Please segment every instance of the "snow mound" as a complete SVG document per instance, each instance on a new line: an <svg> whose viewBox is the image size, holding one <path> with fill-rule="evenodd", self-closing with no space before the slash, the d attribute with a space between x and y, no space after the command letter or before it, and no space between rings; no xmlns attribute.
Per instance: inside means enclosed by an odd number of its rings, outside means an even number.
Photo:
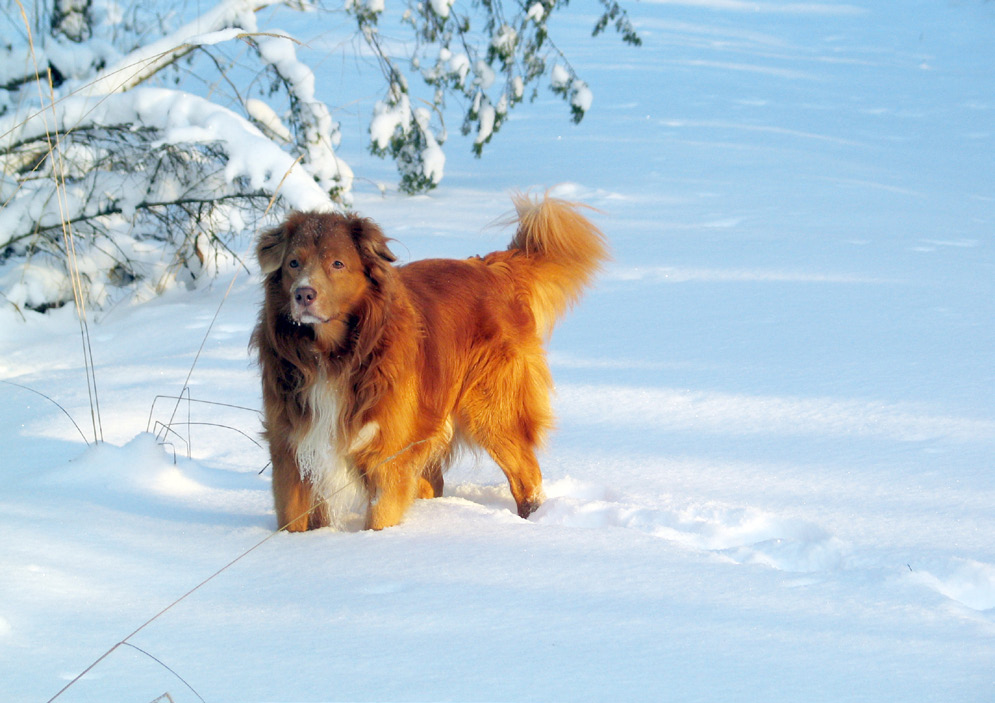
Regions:
<svg viewBox="0 0 995 703"><path fill-rule="evenodd" d="M945 564L935 569L935 573L926 571L915 574L915 580L945 596L974 610L983 611L995 609L995 566L970 559L952 558Z"/></svg>
<svg viewBox="0 0 995 703"><path fill-rule="evenodd" d="M198 513L202 519L212 521L224 515L256 515L270 511L267 482L259 476L206 467L196 462L175 456L173 447L159 443L154 434L142 433L121 447L106 443L90 447L80 456L66 465L54 468L38 479L38 485L53 493L68 492L78 499L91 501L118 510L153 517L189 519L193 513Z"/></svg>

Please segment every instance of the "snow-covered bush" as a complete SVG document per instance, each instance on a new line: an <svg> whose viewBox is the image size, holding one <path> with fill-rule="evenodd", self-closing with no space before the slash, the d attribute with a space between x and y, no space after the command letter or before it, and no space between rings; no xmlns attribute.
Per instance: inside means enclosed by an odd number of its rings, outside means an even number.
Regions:
<svg viewBox="0 0 995 703"><path fill-rule="evenodd" d="M290 208L332 208L348 202L354 174L335 154L342 136L328 106L315 97L315 73L299 58L297 41L278 28L257 26L257 11L269 7L305 12L323 8L308 0L223 0L185 24L166 2L126 5L114 0L52 0L26 5L19 0L0 0L4 13L0 60L0 295L17 308L46 309L74 298L102 305L122 289L149 296L177 282L190 284L238 256L229 248L235 236ZM384 0L347 0L335 10L355 18L356 35L373 53L384 73L385 89L370 118L370 150L396 159L402 191L416 192L436 186L444 173L447 100L459 98L463 134L475 133L472 147L479 156L513 106L536 94L545 75L552 90L565 96L577 121L590 104L590 92L549 38L546 22L558 5L556 0L537 0L504 8L499 0L408 0L400 21L413 38L402 57L385 49L378 24L384 19ZM625 41L639 43L618 3L600 0L605 12L594 33L613 22Z"/></svg>

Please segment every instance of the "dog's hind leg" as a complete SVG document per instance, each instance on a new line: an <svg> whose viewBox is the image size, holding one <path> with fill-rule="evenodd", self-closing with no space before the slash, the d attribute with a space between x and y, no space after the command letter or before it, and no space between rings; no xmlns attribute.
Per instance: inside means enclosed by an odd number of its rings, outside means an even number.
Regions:
<svg viewBox="0 0 995 703"><path fill-rule="evenodd" d="M428 464L422 473L419 482L418 497L424 499L436 498L442 496L444 487L443 470L443 459L432 459Z"/></svg>
<svg viewBox="0 0 995 703"><path fill-rule="evenodd" d="M518 406L521 412L514 415L507 415L487 407L475 407L475 403L463 408L462 426L467 437L486 451L498 465L507 478L520 517L526 518L538 508L543 499L541 472L535 452L540 436L534 423L528 418L524 407Z"/></svg>
<svg viewBox="0 0 995 703"><path fill-rule="evenodd" d="M527 518L541 505L543 498L541 471L533 449L523 442L511 443L501 441L484 447L502 470L508 481L520 517Z"/></svg>
<svg viewBox="0 0 995 703"><path fill-rule="evenodd" d="M479 383L465 397L460 410L460 427L469 439L487 451L506 476L520 516L526 518L539 507L543 499L541 471L535 453L552 421L548 387L549 373L540 355L529 359L523 356L508 363L504 364L483 383ZM491 379L499 379L495 385Z"/></svg>
<svg viewBox="0 0 995 703"><path fill-rule="evenodd" d="M435 449L426 463L419 481L419 497L424 499L442 497L444 488L444 474L451 461L456 449L454 444L455 422L453 418L448 417L437 434L435 445L439 449Z"/></svg>

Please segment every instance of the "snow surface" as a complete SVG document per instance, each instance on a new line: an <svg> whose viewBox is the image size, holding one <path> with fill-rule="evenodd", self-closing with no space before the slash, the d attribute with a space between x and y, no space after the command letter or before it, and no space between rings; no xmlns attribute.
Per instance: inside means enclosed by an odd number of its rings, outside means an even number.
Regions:
<svg viewBox="0 0 995 703"><path fill-rule="evenodd" d="M483 162L450 146L446 180L431 196L381 198L377 187L358 180L355 208L381 222L402 259L472 255L505 246L509 232L488 225L509 210L508 190L561 183L555 193L591 204L614 248L615 262L554 335L551 347L559 427L542 457L548 501L529 521L519 520L501 475L489 461L469 455L449 474L445 498L417 502L402 525L380 533L322 531L274 537L265 450L258 445L258 377L245 349L259 299L257 278L223 276L212 286L91 314L90 332L104 443L93 447L87 386L76 317L68 308L22 319L8 306L0 309L0 422L4 451L0 471L0 699L45 701L122 640L58 701L248 701L393 700L978 701L995 700L995 281L992 232L995 218L995 5L973 1L800 3L687 0L639 3L629 8L645 42L637 51L589 36L592 17L559 18L567 38L558 42L598 99L581 126L572 126L554 95L510 115ZM327 61L314 89L323 101L362 78ZM391 166L364 156L364 145L343 143L342 155L358 172L388 180ZM193 397L228 406L171 401L187 384Z"/></svg>

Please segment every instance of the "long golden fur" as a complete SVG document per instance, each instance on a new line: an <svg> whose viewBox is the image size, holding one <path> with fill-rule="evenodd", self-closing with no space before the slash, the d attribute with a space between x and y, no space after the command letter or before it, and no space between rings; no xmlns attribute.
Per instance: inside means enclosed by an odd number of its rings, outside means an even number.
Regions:
<svg viewBox="0 0 995 703"><path fill-rule="evenodd" d="M431 259L398 266L383 234L372 221L349 214L294 213L281 226L261 234L256 251L264 277L265 298L252 339L261 365L265 428L273 465L272 485L278 525L294 532L329 525L329 503L347 483L361 485L366 499L366 528L380 529L397 524L415 498L442 495L444 471L457 442L483 447L505 473L520 516L527 517L542 503L542 479L535 452L553 421L549 396L552 383L542 344L556 320L574 302L608 256L603 235L568 201L517 196L518 228L507 250L465 260Z"/></svg>

